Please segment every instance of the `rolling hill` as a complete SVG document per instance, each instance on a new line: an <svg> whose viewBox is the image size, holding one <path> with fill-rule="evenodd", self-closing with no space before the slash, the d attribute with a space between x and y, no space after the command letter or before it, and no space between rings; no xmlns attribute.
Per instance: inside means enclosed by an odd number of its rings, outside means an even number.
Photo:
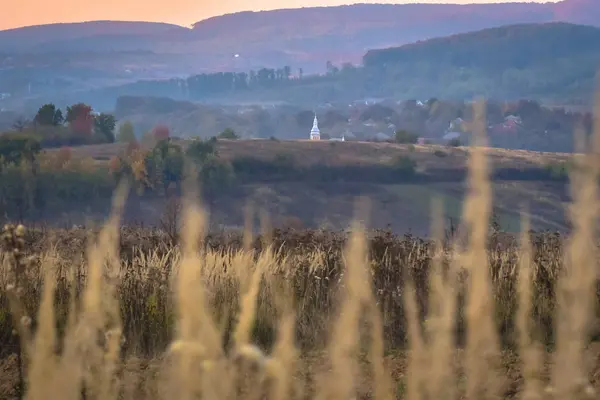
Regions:
<svg viewBox="0 0 600 400"><path fill-rule="evenodd" d="M103 108L111 107L115 100L112 87L120 87L119 95L172 95L165 92L137 91L135 81L177 78L218 71L244 71L290 66L293 75L323 72L327 60L339 65L346 62L360 64L366 52L372 49L396 47L420 41L508 25L527 25L558 21L600 25L600 2L593 0L565 0L559 3L445 4L415 4L393 5L361 4L346 6L235 13L199 21L190 29L172 24L104 21L39 26L0 31L0 87L13 97L0 103L0 108L15 109L25 106L25 99L31 102L67 100L88 94L102 96ZM353 77L349 87L342 81L323 89L322 82L310 81L315 90L306 92L306 81L296 87L265 96L266 100L299 98L307 101L358 98L366 96L392 95L399 91L410 97L421 97L436 92L439 81L433 82L422 74L436 75L441 69L433 64L425 69L413 62L414 68L399 72L404 78L386 77L398 83L395 89L388 81L372 76ZM452 81L454 87L445 88L439 95L462 97L476 94L507 95L545 95L545 90L554 90L551 84L533 90L520 82L531 80L529 67L522 71L518 64L503 63L511 69L505 76L489 79L486 71L447 71L443 84ZM582 55L585 49L580 42L575 42L579 64L552 58L559 53L548 52L548 65L545 71L533 71L535 80L539 74L562 92L563 86L576 95L589 82L588 71L591 62ZM569 30L555 36L526 29L519 37L548 49L540 40L560 40L561 34L573 41L581 36ZM428 42L422 49L430 48L438 42L453 57L463 58L457 38L451 40ZM527 55L523 45L508 37L504 40L530 60L539 56L539 51ZM492 44L481 33L471 38L486 44L468 51L480 51ZM415 47L400 50L406 56L419 54ZM415 69L418 82L406 78ZM368 60L383 52L368 52ZM501 51L484 55L495 59ZM208 90L204 97L213 98ZM495 90L510 85L508 90ZM249 100L257 100L253 93Z"/></svg>
<svg viewBox="0 0 600 400"><path fill-rule="evenodd" d="M71 51L70 43L76 43L80 40L88 41L89 49L95 47L95 42L113 38L121 38L125 37L142 41L146 38L150 39L155 35L169 35L176 31L187 31L187 29L174 24L143 22L109 21L92 21L77 23L62 23L31 26L0 31L0 51L7 53L14 52L46 52L60 49L64 51ZM136 49L137 43L130 43L131 49Z"/></svg>
<svg viewBox="0 0 600 400"><path fill-rule="evenodd" d="M483 96L498 101L530 99L561 106L588 105L592 104L596 73L600 68L600 28L564 23L511 25L427 40L394 48L368 51L364 56L363 67L355 67L346 65L339 69L333 68L325 75L306 76L301 79L287 77L281 70L263 69L250 74L233 72L195 75L184 80L142 81L127 85L101 89L85 93L85 100L114 104L118 97L128 95L165 97L214 103L285 102L312 108L316 105L326 103L342 104L368 98L402 100L438 98L463 101Z"/></svg>
<svg viewBox="0 0 600 400"><path fill-rule="evenodd" d="M135 51L144 50L160 53L202 53L203 57L195 67L218 69L254 68L260 65L293 65L309 71L322 70L327 60L357 62L368 49L396 46L420 40L511 24L552 22L559 21L600 26L600 19L592 17L600 14L600 3L594 0L565 0L558 3L515 3L458 5L454 4L408 4L396 5L362 4L333 7L318 7L255 12L240 12L206 19L198 22L190 29L171 24L130 22L98 21L75 24L57 24L0 31L0 52L80 52L86 45L95 51ZM242 56L234 60L232 55L237 53Z"/></svg>
<svg viewBox="0 0 600 400"><path fill-rule="evenodd" d="M600 70L600 29L596 27L559 23L513 25L438 38L394 48L368 51L364 58L365 71L377 71L378 83L383 86L380 94L409 90L418 82L420 90L427 96L452 97L484 96L506 99L523 97L543 99L576 99L583 102L590 102L596 73Z"/></svg>

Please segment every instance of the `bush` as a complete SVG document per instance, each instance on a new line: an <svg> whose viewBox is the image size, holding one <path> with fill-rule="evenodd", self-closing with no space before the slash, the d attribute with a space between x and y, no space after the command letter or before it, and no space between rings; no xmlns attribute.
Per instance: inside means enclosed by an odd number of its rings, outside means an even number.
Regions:
<svg viewBox="0 0 600 400"><path fill-rule="evenodd" d="M117 136L117 141L120 143L131 143L131 142L136 140L136 138L134 128L130 121L125 121L119 128L119 130Z"/></svg>
<svg viewBox="0 0 600 400"><path fill-rule="evenodd" d="M436 157L442 158L447 157L447 153L441 150L437 150L433 152Z"/></svg>
<svg viewBox="0 0 600 400"><path fill-rule="evenodd" d="M549 174L551 179L558 180L567 180L569 177L569 172L571 165L565 161L561 163L552 163L545 166L545 171Z"/></svg>
<svg viewBox="0 0 600 400"><path fill-rule="evenodd" d="M0 135L0 157L2 157L4 163L10 163L19 164L22 160L26 160L32 162L41 149L40 139L34 135L19 133L9 134Z"/></svg>
<svg viewBox="0 0 600 400"><path fill-rule="evenodd" d="M293 155L289 153L278 153L274 156L273 163L275 167L280 168L284 170L291 170L295 169L296 165L296 161Z"/></svg>
<svg viewBox="0 0 600 400"><path fill-rule="evenodd" d="M460 147L462 145L460 139L456 138L455 138L453 139L452 139L448 142L448 146L451 147Z"/></svg>
<svg viewBox="0 0 600 400"><path fill-rule="evenodd" d="M192 161L198 165L202 165L205 161L208 156L217 154L216 145L216 138L212 138L208 140L203 140L199 139L193 140L191 144L187 148L185 153Z"/></svg>
<svg viewBox="0 0 600 400"><path fill-rule="evenodd" d="M220 139L235 140L239 139L239 137L232 128L228 128L223 131L217 136Z"/></svg>
<svg viewBox="0 0 600 400"><path fill-rule="evenodd" d="M395 159L392 166L397 172L403 176L411 176L415 175L416 171L416 165L417 167L416 161L407 156L401 155Z"/></svg>
<svg viewBox="0 0 600 400"><path fill-rule="evenodd" d="M394 139L397 143L404 144L416 144L418 140L418 136L405 130L397 130L395 133Z"/></svg>

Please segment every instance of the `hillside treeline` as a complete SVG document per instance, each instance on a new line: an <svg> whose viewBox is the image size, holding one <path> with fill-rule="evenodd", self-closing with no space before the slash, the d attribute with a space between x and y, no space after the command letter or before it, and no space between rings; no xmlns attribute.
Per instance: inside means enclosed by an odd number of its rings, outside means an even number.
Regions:
<svg viewBox="0 0 600 400"><path fill-rule="evenodd" d="M223 72L197 75L184 79L173 79L166 81L145 81L102 90L104 94L110 93L115 96L127 94L163 96L199 100L217 97L246 96L253 92L254 98L300 102L348 101L363 97L389 97L403 99L426 99L432 97L455 99L471 99L477 96L505 100L528 98L563 104L591 104L594 83L594 77L600 66L600 28L560 23L514 25L429 40L391 49L371 50L365 54L362 68L350 64L334 65L329 61L326 66L327 74L307 76L289 66L245 72Z"/></svg>

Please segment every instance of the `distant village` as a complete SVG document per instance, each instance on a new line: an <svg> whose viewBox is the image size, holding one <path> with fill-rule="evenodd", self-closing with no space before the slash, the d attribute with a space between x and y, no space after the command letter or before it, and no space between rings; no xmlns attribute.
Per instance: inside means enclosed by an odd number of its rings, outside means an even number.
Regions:
<svg viewBox="0 0 600 400"><path fill-rule="evenodd" d="M383 126L381 122L377 122L370 120L358 122L351 119L347 122L348 127L340 134L338 129L334 132L324 135L322 135L319 125L317 113L315 113L313 125L309 135L309 140L314 141L331 141L364 140L385 142L392 141L398 128L395 124L390 122ZM450 121L446 128L437 135L431 137L419 136L416 144L423 145L430 143L445 144L456 140L461 141L465 139L468 131L465 120L459 117ZM523 124L521 117L509 114L505 116L503 122L488 124L488 133L493 134L516 134ZM351 131L358 125L364 127L366 131L371 130L371 134L366 139L364 134L359 138ZM367 106L379 104L380 100L374 99L368 99L358 102ZM415 101L417 107L426 107L426 102ZM350 105L350 107L356 106L356 102ZM326 104L323 108L329 108Z"/></svg>

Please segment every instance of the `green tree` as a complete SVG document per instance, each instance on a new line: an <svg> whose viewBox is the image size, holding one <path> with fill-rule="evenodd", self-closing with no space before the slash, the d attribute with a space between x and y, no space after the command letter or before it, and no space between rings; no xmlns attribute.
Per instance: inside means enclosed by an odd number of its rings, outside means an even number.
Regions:
<svg viewBox="0 0 600 400"><path fill-rule="evenodd" d="M190 144L186 150L185 155L197 165L202 166L205 162L208 157L212 155L217 155L216 146L216 139L214 137L208 140L195 140Z"/></svg>
<svg viewBox="0 0 600 400"><path fill-rule="evenodd" d="M116 120L114 116L110 114L105 113L101 113L94 118L94 124L96 132L104 135L109 143L114 143L115 139L114 131L116 126Z"/></svg>
<svg viewBox="0 0 600 400"><path fill-rule="evenodd" d="M32 163L35 162L36 156L40 152L41 148L40 142L37 138L30 135L20 134L5 134L0 136L0 156L5 164L13 163L14 165L19 164L24 161Z"/></svg>
<svg viewBox="0 0 600 400"><path fill-rule="evenodd" d="M226 139L233 140L239 139L239 137L235 132L234 130L230 128L226 128L225 130L221 132L218 136L218 138L222 139Z"/></svg>
<svg viewBox="0 0 600 400"><path fill-rule="evenodd" d="M199 178L205 198L208 204L212 204L216 195L230 188L235 183L235 173L231 163L220 159L214 154L210 154L205 160L199 172Z"/></svg>
<svg viewBox="0 0 600 400"><path fill-rule="evenodd" d="M37 124L45 126L56 126L61 124L65 121L61 110L57 108L54 104L48 103L39 108L34 120Z"/></svg>
<svg viewBox="0 0 600 400"><path fill-rule="evenodd" d="M397 172L399 176L408 177L415 175L417 165L415 160L407 156L401 155L394 160L392 166Z"/></svg>
<svg viewBox="0 0 600 400"><path fill-rule="evenodd" d="M183 177L183 171L184 163L183 152L180 146L173 143L166 139L158 142L150 152L146 155L145 162L146 170L150 181L154 188L160 192L164 192L171 183L179 184Z"/></svg>
<svg viewBox="0 0 600 400"><path fill-rule="evenodd" d="M135 131L132 122L126 121L120 125L117 136L117 141L120 143L130 143L136 141Z"/></svg>

